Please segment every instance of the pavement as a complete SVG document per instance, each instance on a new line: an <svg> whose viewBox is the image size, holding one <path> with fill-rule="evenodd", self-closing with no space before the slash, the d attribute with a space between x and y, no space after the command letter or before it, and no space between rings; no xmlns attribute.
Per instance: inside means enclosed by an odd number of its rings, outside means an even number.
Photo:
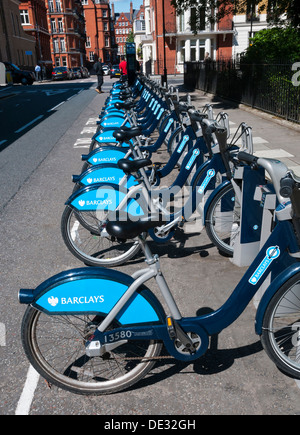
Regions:
<svg viewBox="0 0 300 435"><path fill-rule="evenodd" d="M192 99L192 103L197 108L201 108L208 103L212 105L215 114L221 111L228 113L230 122L230 132L232 137L240 123L244 122L252 127L254 154L259 157L274 158L281 160L283 162L298 175L300 176L300 124L289 122L283 119L256 109L227 100L222 99L195 89L195 91L190 93Z"/></svg>
<svg viewBox="0 0 300 435"><path fill-rule="evenodd" d="M279 371L263 350L254 328L256 308L251 302L237 321L217 336L212 336L209 350L202 358L190 364L181 363L170 358L159 361L145 379L127 391L100 398L77 396L54 387L50 390L40 378L28 407L30 415L101 415L105 417L127 415L127 421L141 415L147 416L158 415L165 419L177 415L185 416L198 415L300 415L300 382L285 375ZM56 143L53 150L35 170L0 214L3 249L3 272L2 283L6 298L5 305L11 307L3 315L3 320L14 333L7 337L7 347L2 347L3 377L0 376L1 392L0 413L11 414L16 408L16 397L26 390L25 379L29 364L23 352L19 338L19 329L15 332L15 319L20 320L24 309L18 305L16 294L19 287L32 287L60 271L83 266L65 247L61 238L59 224L65 201L72 192L71 174L78 174L82 166L81 154L85 154L96 127L97 117L108 94L97 95L93 90L87 90L96 94L80 114L72 127ZM219 308L227 299L247 268L234 265L229 259L220 255L218 251L210 242L205 231L178 229L173 239L166 244L150 243L151 249L160 256L162 270L183 315L193 316L206 310ZM254 152L282 159L298 172L300 166L299 131L292 126L284 125L255 111L249 111L232 103L196 91L191 94L194 104L201 109L208 101L213 104L215 112L226 111L229 115L232 132L242 121L253 127ZM144 260L141 256L116 269L130 275L144 267ZM166 161L168 157L166 148L162 147L152 161ZM12 360L16 364L18 380L5 373ZM149 281L148 287L160 298L155 282ZM48 187L46 202L44 189L40 188L40 179ZM173 172L166 184L175 178ZM10 316L11 311L16 309L17 315ZM110 81L103 90L110 90ZM37 214L37 204L43 209ZM26 252L20 248L26 244Z"/></svg>

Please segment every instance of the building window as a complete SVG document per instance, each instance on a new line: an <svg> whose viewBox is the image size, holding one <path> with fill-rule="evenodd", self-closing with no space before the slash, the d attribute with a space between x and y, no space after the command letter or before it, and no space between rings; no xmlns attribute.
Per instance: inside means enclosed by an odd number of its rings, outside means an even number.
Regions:
<svg viewBox="0 0 300 435"><path fill-rule="evenodd" d="M90 51L92 52L89 52L89 61L92 62L94 61L95 56L94 52Z"/></svg>
<svg viewBox="0 0 300 435"><path fill-rule="evenodd" d="M64 55L62 58L62 66L67 67L67 59Z"/></svg>
<svg viewBox="0 0 300 435"><path fill-rule="evenodd" d="M185 41L181 41L180 43L179 54L180 52L179 59L179 63L184 63L185 61Z"/></svg>
<svg viewBox="0 0 300 435"><path fill-rule="evenodd" d="M198 9L198 12L195 7L192 7L191 10L191 30L194 32L198 31L197 30L197 24L199 25L200 29L201 30L205 30L205 8L200 8L200 13Z"/></svg>
<svg viewBox="0 0 300 435"><path fill-rule="evenodd" d="M82 5L88 5L88 0L82 0Z"/></svg>
<svg viewBox="0 0 300 435"><path fill-rule="evenodd" d="M109 47L110 46L109 41L109 37L106 36L105 39L105 47Z"/></svg>
<svg viewBox="0 0 300 435"><path fill-rule="evenodd" d="M54 12L54 5L53 0L49 0L48 4L49 8L49 12Z"/></svg>
<svg viewBox="0 0 300 435"><path fill-rule="evenodd" d="M200 39L199 42L199 60L202 61L204 60L205 56L205 41L204 39Z"/></svg>
<svg viewBox="0 0 300 435"><path fill-rule="evenodd" d="M103 10L103 17L106 18L107 16L107 10Z"/></svg>
<svg viewBox="0 0 300 435"><path fill-rule="evenodd" d="M52 33L56 33L57 32L56 27L56 23L55 19L51 19L51 29Z"/></svg>
<svg viewBox="0 0 300 435"><path fill-rule="evenodd" d="M58 67L60 66L60 58L56 58L55 61L55 66Z"/></svg>
<svg viewBox="0 0 300 435"><path fill-rule="evenodd" d="M57 12L61 12L61 0L56 0L56 10Z"/></svg>
<svg viewBox="0 0 300 435"><path fill-rule="evenodd" d="M53 45L54 53L59 53L59 42L57 38L56 38L54 39L53 40Z"/></svg>
<svg viewBox="0 0 300 435"><path fill-rule="evenodd" d="M64 31L63 26L63 22L62 18L59 18L58 21L58 29L59 33L63 33Z"/></svg>
<svg viewBox="0 0 300 435"><path fill-rule="evenodd" d="M22 25L26 25L30 24L29 15L29 14L28 10L21 10L20 13L21 19L21 23Z"/></svg>
<svg viewBox="0 0 300 435"><path fill-rule="evenodd" d="M196 40L191 40L190 43L190 61L196 61Z"/></svg>
<svg viewBox="0 0 300 435"><path fill-rule="evenodd" d="M90 37L87 37L86 42L86 48L90 48L91 46L91 41Z"/></svg>
<svg viewBox="0 0 300 435"><path fill-rule="evenodd" d="M65 40L64 38L60 38L60 42L61 52L66 52L66 47Z"/></svg>
<svg viewBox="0 0 300 435"><path fill-rule="evenodd" d="M108 27L108 23L106 22L104 22L104 31L108 31L109 30Z"/></svg>

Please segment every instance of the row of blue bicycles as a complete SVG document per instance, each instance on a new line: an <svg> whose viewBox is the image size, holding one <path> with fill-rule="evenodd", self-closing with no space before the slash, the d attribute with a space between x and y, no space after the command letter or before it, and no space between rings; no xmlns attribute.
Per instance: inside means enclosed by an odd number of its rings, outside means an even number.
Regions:
<svg viewBox="0 0 300 435"><path fill-rule="evenodd" d="M221 112L215 118L211 105L196 111L188 97L182 101L172 87L166 90L140 74L132 87L125 81L115 82L99 116L97 132L93 138L88 154L82 156L83 165L81 174L73 176L74 187L61 218L62 236L69 250L88 267L69 270L52 277L34 289L20 289L19 302L27 305L22 324L22 343L30 363L49 383L78 394L111 394L128 388L143 378L160 359L163 346L171 358L187 362L200 358L209 349L210 337L231 325L241 314L256 294L264 288L256 313L255 330L271 360L287 375L300 379L300 179L279 160L254 157L251 128L243 122L231 137L227 113ZM159 256L151 251L150 247L172 240L176 229L196 220L206 231L208 236L221 253L246 260L247 270L227 301L218 310L194 317L183 317L162 271ZM144 255L146 265L131 276L107 267L119 266L138 255ZM158 163L152 161L155 152L168 149L167 161ZM267 230L264 209L271 194L276 201L270 208ZM160 294L158 298L145 284L152 279L156 281Z"/></svg>

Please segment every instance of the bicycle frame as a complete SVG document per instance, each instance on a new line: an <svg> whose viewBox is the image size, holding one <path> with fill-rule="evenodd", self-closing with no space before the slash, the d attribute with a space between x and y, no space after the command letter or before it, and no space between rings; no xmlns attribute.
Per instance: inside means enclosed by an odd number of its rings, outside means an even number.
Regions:
<svg viewBox="0 0 300 435"><path fill-rule="evenodd" d="M86 345L87 356L99 356L123 343L122 339L139 340L162 340L171 356L183 361L192 361L204 354L208 347L210 336L218 333L229 326L240 316L262 284L269 273L276 273L279 264L284 262L286 266L283 272L279 273L266 291L258 309L256 319L256 332L260 334L265 310L271 298L284 282L300 271L300 263L290 255L299 251L299 246L291 222L285 220L279 222L261 250L225 303L215 311L201 316L183 318L162 273L158 256L152 254L141 235L139 239L145 254L148 267L130 277L119 272L105 269L82 269L61 273L42 284L35 290L20 290L19 302L29 304L50 315L103 313L107 314L90 341ZM166 315L159 300L149 291L145 289L144 284L154 277L168 309L167 315L173 325L185 334L192 333L199 337L199 347L192 353L183 353L177 350L169 329L170 321L166 321ZM116 318L121 326L117 329L106 331L109 326ZM97 278L94 283L93 278ZM99 287L100 279L102 283Z"/></svg>
<svg viewBox="0 0 300 435"><path fill-rule="evenodd" d="M271 298L284 282L300 271L300 263L290 256L287 252L299 252L299 247L291 223L285 221L279 223L249 268L228 299L218 310L202 316L183 318L163 277L158 259L154 257L150 258L146 248L145 252L149 262L153 261L147 270L140 271L134 276L136 280L107 316L98 328L94 340L99 340L101 345L114 343L121 334L132 339L156 339L163 340L168 352L178 360L189 361L199 358L207 349L209 341L209 336L220 333L224 329L231 325L243 312L264 281L267 275L275 271L279 263L284 261L287 267L282 273L278 275L265 294L258 309L256 320L256 333L261 333L263 315ZM177 351L172 340L168 335L167 325L141 325L122 326L116 330L104 332L134 294L139 285L143 284L154 276L169 310L168 314L185 333L190 332L198 334L201 340L201 345L194 354L182 354ZM146 337L142 335L147 331Z"/></svg>

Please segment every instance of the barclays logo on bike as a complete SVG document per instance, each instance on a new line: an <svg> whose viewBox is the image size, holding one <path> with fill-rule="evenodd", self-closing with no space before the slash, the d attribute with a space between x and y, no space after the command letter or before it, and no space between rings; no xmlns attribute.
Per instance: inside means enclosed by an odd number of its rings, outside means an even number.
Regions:
<svg viewBox="0 0 300 435"><path fill-rule="evenodd" d="M205 189L209 183L211 179L215 176L215 170L213 169L209 169L211 170L208 170L207 174L204 180L200 186L198 190L198 193L203 194Z"/></svg>
<svg viewBox="0 0 300 435"><path fill-rule="evenodd" d="M192 166L197 157L200 153L201 152L197 149L193 151L193 154L186 166L185 169L190 170Z"/></svg>
<svg viewBox="0 0 300 435"><path fill-rule="evenodd" d="M61 305L78 305L93 304L102 303L104 302L104 298L103 294L98 296L90 296L68 297L61 297L60 300L56 297L52 296L48 298L48 302L53 308L60 304Z"/></svg>
<svg viewBox="0 0 300 435"><path fill-rule="evenodd" d="M280 253L280 250L278 246L272 246L267 249L266 254L266 255L253 274L249 279L249 283L253 285L256 285L264 273L269 267L271 265L272 261L279 257Z"/></svg>

